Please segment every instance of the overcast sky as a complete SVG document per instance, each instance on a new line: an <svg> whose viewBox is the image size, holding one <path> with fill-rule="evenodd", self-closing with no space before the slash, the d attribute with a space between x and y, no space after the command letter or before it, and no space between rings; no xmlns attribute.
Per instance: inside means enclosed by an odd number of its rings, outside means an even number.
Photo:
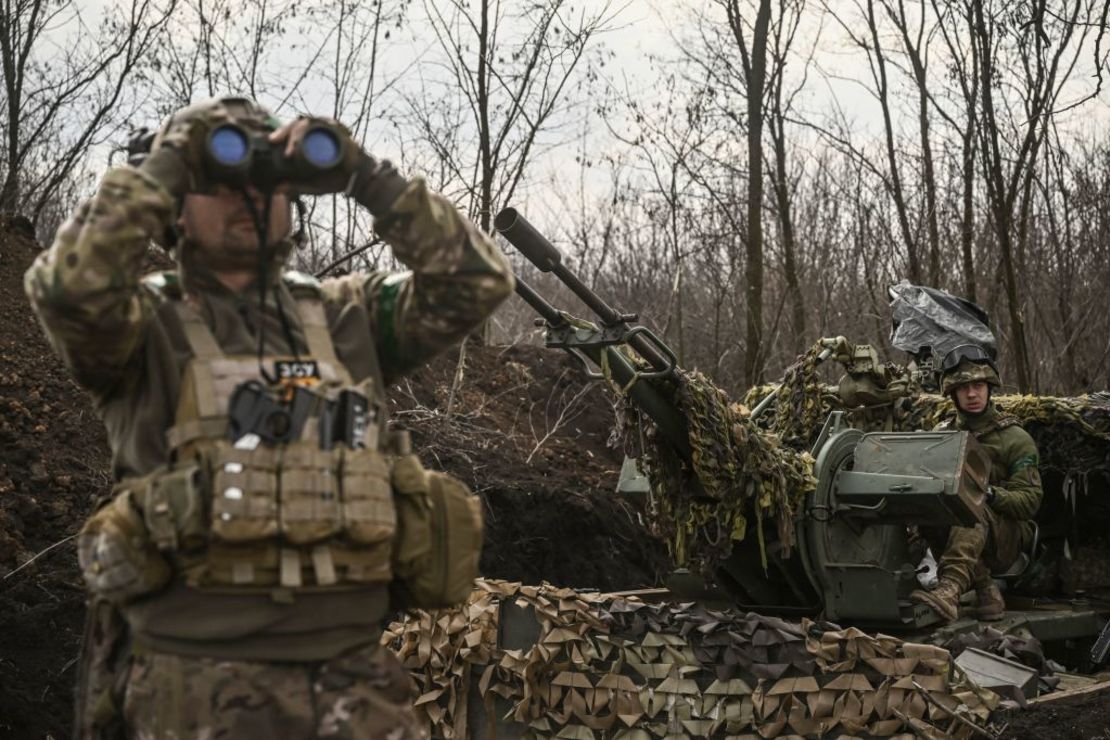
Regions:
<svg viewBox="0 0 1110 740"><path fill-rule="evenodd" d="M805 22L795 44L796 55L808 55L813 48L813 65L798 104L804 115L820 119L837 105L846 112L858 141L881 134L881 113L877 102L868 89L871 83L865 55L852 46L845 31L821 7L847 18L861 18L854 0L810 0ZM648 59L678 59L685 40L694 38L693 18L714 9L710 0L613 0L618 11L609 30L599 40L613 55L600 74L619 89L647 101L661 94L657 82L658 69ZM404 26L394 35L382 62L385 78L401 75L401 86L415 84L424 74L424 66L438 54L437 43L428 26L421 3L410 4ZM563 149L548 154L535 164L532 191L546 193L547 184L565 174L571 150ZM1103 97L1074 114L1064 126L1105 128L1110 120L1108 96ZM383 122L369 132L366 144L385 156L398 158L396 134ZM576 141L593 157L620 146L603 135L604 125L594 121L586 141ZM285 115L324 104L329 92L307 85L302 99L288 106ZM122 4L123 0L78 0L88 20L106 3ZM575 140L575 126L585 127L584 119L567 121L553 140ZM61 48L72 42L73 24L53 30L52 39ZM100 147L90 155L93 169L101 169L107 160L107 147ZM1089 66L1075 75L1075 91L1089 88ZM590 187L605 187L604 172L593 174ZM291 50L282 58L293 66L297 66L299 50ZM935 51L930 69L941 75L939 51ZM914 126L912 108L909 115L901 118L898 125ZM922 5L910 2L911 14ZM889 46L894 47L898 41L891 37ZM588 105L581 109L584 117L588 112ZM800 56L795 67L802 68Z"/></svg>

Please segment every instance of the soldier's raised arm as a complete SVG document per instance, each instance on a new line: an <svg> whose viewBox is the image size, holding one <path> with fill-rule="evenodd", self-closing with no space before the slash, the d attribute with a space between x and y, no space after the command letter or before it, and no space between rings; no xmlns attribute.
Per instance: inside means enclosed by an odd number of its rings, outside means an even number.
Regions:
<svg viewBox="0 0 1110 740"><path fill-rule="evenodd" d="M186 188L186 167L183 158L171 147L163 147L147 158L141 167L121 166L106 172L92 198L82 203L58 231L52 245L37 258L25 276L25 289L52 345L81 384L97 394L107 394L125 378L128 365L137 354L149 317L150 303L144 299L139 281L143 257L152 239L163 237L176 215L176 201Z"/></svg>
<svg viewBox="0 0 1110 740"><path fill-rule="evenodd" d="M508 262L489 237L459 213L449 201L428 189L422 178L406 179L387 161L377 161L355 146L347 170L346 193L374 215L376 231L391 247L398 260L410 269L406 272L353 275L323 282L324 295L343 304L355 300L369 309L380 364L387 384L428 360L432 356L453 345L479 325L514 290L514 278ZM302 119L273 134L275 140L291 139L313 119ZM301 192L341 190L335 182L309 183Z"/></svg>

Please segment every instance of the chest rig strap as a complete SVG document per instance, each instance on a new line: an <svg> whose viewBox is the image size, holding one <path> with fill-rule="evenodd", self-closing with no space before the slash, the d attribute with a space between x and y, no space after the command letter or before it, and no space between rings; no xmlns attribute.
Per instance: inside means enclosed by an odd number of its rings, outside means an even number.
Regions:
<svg viewBox="0 0 1110 740"><path fill-rule="evenodd" d="M184 405L192 406L194 412L181 414L181 402L175 425L166 432L168 447L175 451L193 440L203 437L221 437L227 433L227 402L235 388L246 379L258 377L256 356L231 357L225 354L203 316L196 298L186 296L173 302L174 310L180 321L192 356L182 387ZM295 299L305 341L311 356L315 358L322 382L351 387L352 380L346 368L338 359L328 328L323 302L318 295L302 293ZM280 290L276 295L276 300L282 300Z"/></svg>
<svg viewBox="0 0 1110 740"><path fill-rule="evenodd" d="M973 435L977 440L981 440L994 432L1000 431L1013 426L1020 426L1020 420L1015 416L1001 412L990 424L979 430L973 431Z"/></svg>
<svg viewBox="0 0 1110 740"><path fill-rule="evenodd" d="M192 387L184 390L192 395L191 400L196 406L196 419L175 419L175 425L165 432L169 450L176 450L189 441L202 437L219 437L226 433L226 408L220 409L216 392L215 368L225 356L213 334L204 321L198 307L193 306L189 297L173 301L174 310L180 321L192 356L190 364Z"/></svg>

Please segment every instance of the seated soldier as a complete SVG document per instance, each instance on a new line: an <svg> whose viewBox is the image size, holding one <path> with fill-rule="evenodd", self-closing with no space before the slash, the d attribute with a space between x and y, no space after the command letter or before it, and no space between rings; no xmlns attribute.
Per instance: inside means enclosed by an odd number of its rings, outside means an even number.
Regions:
<svg viewBox="0 0 1110 740"><path fill-rule="evenodd" d="M1000 386L999 374L989 356L977 345L963 345L949 352L942 364L941 391L952 398L957 411L955 420L942 423L938 429L969 430L989 455L992 463L983 521L972 527L922 529L938 559L939 580L933 589L913 591L911 600L929 605L946 623L957 619L959 597L971 587L976 591L976 615L982 620L1000 619L1006 605L990 574L1010 568L1033 538L1034 520L1043 496L1038 468L1038 452L1034 441L1013 416L1000 412L991 400L992 388Z"/></svg>

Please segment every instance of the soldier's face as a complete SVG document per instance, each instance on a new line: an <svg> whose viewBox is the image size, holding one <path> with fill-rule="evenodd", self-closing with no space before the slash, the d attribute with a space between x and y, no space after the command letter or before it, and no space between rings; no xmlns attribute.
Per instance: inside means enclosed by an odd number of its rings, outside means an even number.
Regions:
<svg viewBox="0 0 1110 740"><path fill-rule="evenodd" d="M256 262L259 243L259 237L253 218L242 193L220 185L214 194L189 193L185 198L179 223L184 235L222 266L225 262L235 265L242 263L244 267L250 267ZM291 225L290 202L286 193L278 192L272 195L267 240L271 246L288 236ZM252 187L246 190L261 218L265 208L264 197Z"/></svg>
<svg viewBox="0 0 1110 740"><path fill-rule="evenodd" d="M984 381L973 381L959 386L955 389L956 403L962 411L971 414L976 414L985 410L989 397L989 385Z"/></svg>

